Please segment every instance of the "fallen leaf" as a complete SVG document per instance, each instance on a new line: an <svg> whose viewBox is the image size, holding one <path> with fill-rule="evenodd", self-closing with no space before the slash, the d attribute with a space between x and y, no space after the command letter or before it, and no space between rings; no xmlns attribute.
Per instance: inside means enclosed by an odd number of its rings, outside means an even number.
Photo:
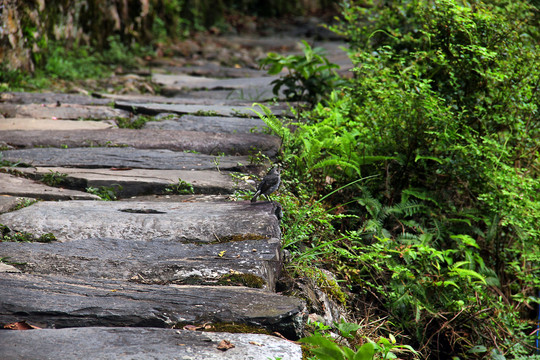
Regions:
<svg viewBox="0 0 540 360"><path fill-rule="evenodd" d="M24 321L20 321L18 322L7 324L3 327L6 329L15 330L25 330L38 329L42 329L39 327L37 327L29 324Z"/></svg>
<svg viewBox="0 0 540 360"><path fill-rule="evenodd" d="M254 341L250 341L249 343L253 345L260 346L261 346L263 345Z"/></svg>
<svg viewBox="0 0 540 360"><path fill-rule="evenodd" d="M220 350L225 351L227 350L236 347L230 341L226 340L223 340L218 344L217 349Z"/></svg>
<svg viewBox="0 0 540 360"><path fill-rule="evenodd" d="M224 250L219 253L219 257L223 257L225 255L226 251L227 250Z"/></svg>
<svg viewBox="0 0 540 360"><path fill-rule="evenodd" d="M195 331L197 330L201 328L194 325L186 325L182 328L185 330Z"/></svg>

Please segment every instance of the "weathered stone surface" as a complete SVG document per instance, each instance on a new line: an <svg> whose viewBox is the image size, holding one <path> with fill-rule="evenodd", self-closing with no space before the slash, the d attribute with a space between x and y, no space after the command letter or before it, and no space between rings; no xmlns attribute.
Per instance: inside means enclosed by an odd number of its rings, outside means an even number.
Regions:
<svg viewBox="0 0 540 360"><path fill-rule="evenodd" d="M279 78L278 76L253 77L249 78L225 79L206 78L198 76L184 75L154 74L152 76L153 81L162 85L174 88L183 89L235 89L258 88L272 88L271 82Z"/></svg>
<svg viewBox="0 0 540 360"><path fill-rule="evenodd" d="M12 211L14 209L22 203L26 201L31 201L35 199L33 199L25 197L17 197L6 195L0 195L0 214L6 212Z"/></svg>
<svg viewBox="0 0 540 360"><path fill-rule="evenodd" d="M59 188L48 186L30 179L19 177L4 173L0 173L0 194L22 197L28 197L45 200L99 200L98 196L84 192L73 190Z"/></svg>
<svg viewBox="0 0 540 360"><path fill-rule="evenodd" d="M203 98L205 97L179 96L171 97L167 96L149 95L110 94L106 93L96 93L94 96L119 102L142 104L140 103L163 104L197 105L201 106L198 110L204 109L202 106L207 105L239 106L248 107L253 104L248 100L250 99L238 100L224 98L214 99L211 97Z"/></svg>
<svg viewBox="0 0 540 360"><path fill-rule="evenodd" d="M86 121L64 120L57 120L38 118L40 119L30 118L0 118L0 131L7 130L87 130L108 129L118 127L111 122L101 121Z"/></svg>
<svg viewBox="0 0 540 360"><path fill-rule="evenodd" d="M273 336L258 334L246 334L216 333L169 329L143 328L117 328L93 327L86 328L46 329L26 331L0 331L0 343L5 345L0 347L0 358L7 359L101 359L105 360L124 359L134 360L151 359L220 360L224 359L235 360L264 360L273 359L302 360L302 352L299 345ZM216 348L222 340L230 341L235 347L224 352Z"/></svg>
<svg viewBox="0 0 540 360"><path fill-rule="evenodd" d="M128 283L123 281L82 279L11 273L0 273L0 325L24 320L36 326L46 328L55 328L97 326L137 326L166 327L179 324L230 323L243 324L266 328L271 331L278 331L284 335L294 338L301 335L305 304L297 298L283 296L262 290L239 287L196 286L180 285L147 285Z"/></svg>
<svg viewBox="0 0 540 360"><path fill-rule="evenodd" d="M280 229L273 203L258 203L254 205L248 202L224 203L171 203L118 201L114 202L94 201L71 201L67 202L40 202L16 211L0 215L0 222L15 230L29 232L38 236L52 232L60 242L95 238L111 238L138 241L147 241L153 239L162 239L187 243L205 243L266 238L280 238Z"/></svg>
<svg viewBox="0 0 540 360"><path fill-rule="evenodd" d="M248 78L265 76L267 72L263 70L260 70L243 67L243 68L228 67L209 62L198 66L182 66L166 65L161 68L167 73L184 74L201 77L202 76L209 78Z"/></svg>
<svg viewBox="0 0 540 360"><path fill-rule="evenodd" d="M58 101L62 104L96 105L106 105L111 101L107 99L94 98L89 96L78 94L56 93L52 93L48 92L44 93L28 92L6 92L0 94L0 102L19 104L46 104L50 105L53 104L56 106Z"/></svg>
<svg viewBox="0 0 540 360"><path fill-rule="evenodd" d="M10 263L18 263L17 268L27 273L69 276L95 279L100 278L124 280L147 284L183 284L245 286L273 291L281 267L280 252L281 244L278 238L238 241L205 245L176 243L168 240L157 239L145 241L138 241L114 239L87 239L64 243L24 243L0 242L0 258L8 258Z"/></svg>
<svg viewBox="0 0 540 360"><path fill-rule="evenodd" d="M241 171L250 163L249 156L216 156L173 151L164 149L137 149L129 147L99 147L97 148L70 148L66 149L56 148L39 148L1 151L4 160L15 163L20 162L37 166L56 166L95 168L132 168L155 169L206 170L217 169L232 171Z"/></svg>
<svg viewBox="0 0 540 360"><path fill-rule="evenodd" d="M18 148L23 148L43 146L48 147L79 147L112 146L129 146L141 149L167 149L177 151L194 151L205 154L219 154L224 153L232 155L248 155L260 151L270 157L275 156L280 146L280 139L273 136L261 134L227 134L151 129L142 130L126 129L108 129L106 130L62 130L0 131L0 141Z"/></svg>
<svg viewBox="0 0 540 360"><path fill-rule="evenodd" d="M250 106L246 106L240 105L236 106L232 105L206 105L184 104L143 103L116 102L115 107L119 109L131 110L137 113L149 115L155 115L161 113L190 114L203 116L207 115L228 116L236 116L241 115L252 116L256 113L252 111Z"/></svg>
<svg viewBox="0 0 540 360"><path fill-rule="evenodd" d="M39 167L35 168L17 168L21 172L35 179L39 179L47 174L54 173L67 174L62 186L83 190L89 187L98 188L102 186L110 187L119 184L122 188L117 191L117 196L126 197L148 194L164 193L166 188L170 185L177 184L179 179L192 185L195 194L230 194L239 189L254 189L254 183L238 179L234 180L230 173L205 170L198 171L186 170L168 170L134 169L121 170L105 169L89 169L58 167Z"/></svg>
<svg viewBox="0 0 540 360"><path fill-rule="evenodd" d="M0 113L7 117L13 117L46 118L51 119L53 118L65 120L90 119L111 119L117 117L125 117L129 116L129 112L106 106L96 106L73 104L69 104L58 106L55 104L20 104L0 103Z"/></svg>
<svg viewBox="0 0 540 360"><path fill-rule="evenodd" d="M143 128L147 129L177 130L190 131L211 132L232 134L239 133L261 133L263 129L267 127L262 119L258 119L231 117L202 116L185 115L175 118L158 121L147 122Z"/></svg>

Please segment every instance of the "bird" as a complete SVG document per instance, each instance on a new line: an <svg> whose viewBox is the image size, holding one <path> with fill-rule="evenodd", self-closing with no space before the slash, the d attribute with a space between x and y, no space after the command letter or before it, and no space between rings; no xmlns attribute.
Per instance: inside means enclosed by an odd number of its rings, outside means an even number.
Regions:
<svg viewBox="0 0 540 360"><path fill-rule="evenodd" d="M269 195L277 190L279 186L281 181L280 176L280 169L276 167L272 167L268 173L262 180L258 187L256 192L251 200L252 203L257 201L257 199L260 195L264 195L268 200L268 195Z"/></svg>

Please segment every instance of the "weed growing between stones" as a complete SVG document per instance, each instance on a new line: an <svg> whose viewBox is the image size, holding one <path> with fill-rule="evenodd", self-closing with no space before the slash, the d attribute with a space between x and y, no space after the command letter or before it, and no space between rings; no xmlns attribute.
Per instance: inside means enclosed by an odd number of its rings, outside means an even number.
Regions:
<svg viewBox="0 0 540 360"><path fill-rule="evenodd" d="M18 210L29 206L39 201L37 199L29 198L23 198L21 199L20 199L16 206L15 206L13 210Z"/></svg>
<svg viewBox="0 0 540 360"><path fill-rule="evenodd" d="M55 171L49 170L49 173L43 174L41 178L41 181L46 184L50 186L56 186L60 185L64 183L68 175L69 174L62 173Z"/></svg>
<svg viewBox="0 0 540 360"><path fill-rule="evenodd" d="M53 233L46 233L39 236L28 232L11 230L7 225L0 224L0 242L34 242L49 243L57 240Z"/></svg>
<svg viewBox="0 0 540 360"><path fill-rule="evenodd" d="M117 193L123 190L122 186L118 184L114 184L111 186L100 186L99 188L89 187L86 188L86 192L99 196L102 200L108 201L112 201L117 200Z"/></svg>
<svg viewBox="0 0 540 360"><path fill-rule="evenodd" d="M116 123L119 128L134 129L139 129L143 128L146 123L150 121L160 121L154 117L144 115L140 115L132 118L118 117L116 117L115 120Z"/></svg>
<svg viewBox="0 0 540 360"><path fill-rule="evenodd" d="M194 190L193 185L179 178L177 183L168 185L165 189L165 193L169 194L186 195L193 194Z"/></svg>

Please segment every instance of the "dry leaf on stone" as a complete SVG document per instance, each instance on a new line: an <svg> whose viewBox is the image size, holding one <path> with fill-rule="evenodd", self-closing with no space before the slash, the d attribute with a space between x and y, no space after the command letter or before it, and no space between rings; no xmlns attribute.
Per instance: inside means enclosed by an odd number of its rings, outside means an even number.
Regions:
<svg viewBox="0 0 540 360"><path fill-rule="evenodd" d="M217 349L220 350L225 351L235 347L230 341L226 340L223 340L218 344Z"/></svg>
<svg viewBox="0 0 540 360"><path fill-rule="evenodd" d="M194 325L186 325L182 328L185 330L195 331L200 329L202 328Z"/></svg>
<svg viewBox="0 0 540 360"><path fill-rule="evenodd" d="M15 330L23 330L42 329L39 327L37 327L29 324L24 321L20 321L18 322L7 324L3 327L6 329Z"/></svg>

